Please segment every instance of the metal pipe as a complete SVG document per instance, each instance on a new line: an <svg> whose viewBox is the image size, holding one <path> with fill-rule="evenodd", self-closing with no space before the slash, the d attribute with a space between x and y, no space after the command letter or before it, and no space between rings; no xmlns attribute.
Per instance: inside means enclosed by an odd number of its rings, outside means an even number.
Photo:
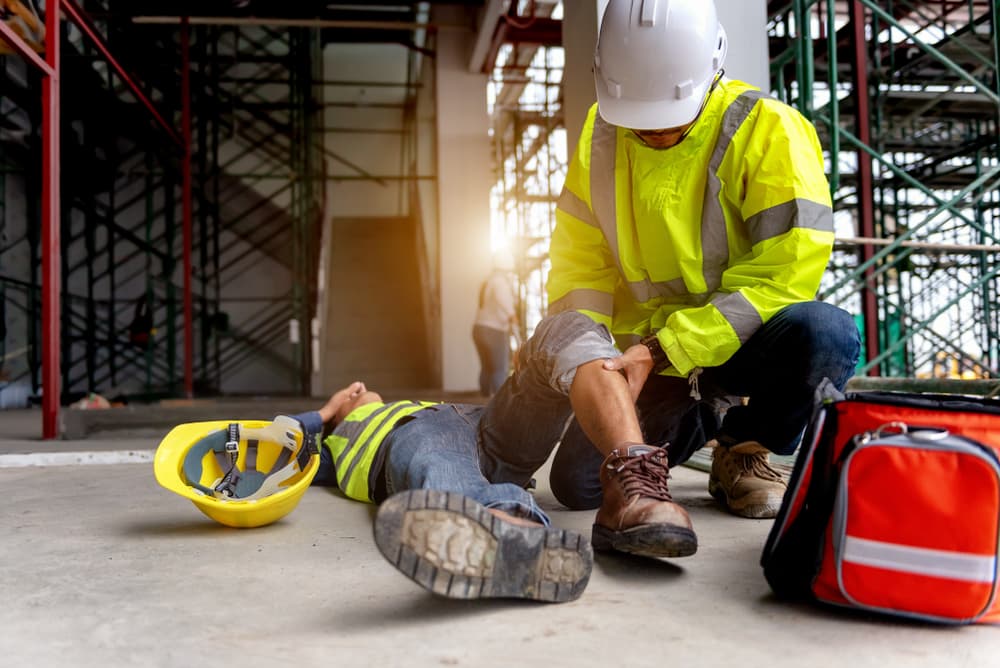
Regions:
<svg viewBox="0 0 1000 668"><path fill-rule="evenodd" d="M846 387L847 391L897 391L923 393L940 393L966 395L995 396L1000 395L1000 380L994 379L963 379L941 378L873 378L861 376L856 376L849 380Z"/></svg>
<svg viewBox="0 0 1000 668"><path fill-rule="evenodd" d="M191 25L262 26L266 27L301 28L334 28L403 31L409 32L415 30L445 30L468 31L470 26L459 24L448 24L428 22L341 20L310 18L248 17L214 16L135 16L131 21L136 24L146 24L169 25L187 22Z"/></svg>
<svg viewBox="0 0 1000 668"><path fill-rule="evenodd" d="M852 0L850 4L850 20L853 33L853 59L856 117L859 139L866 147L871 145L869 94L868 86L865 23L863 0ZM857 189L859 230L863 236L874 238L873 172L871 159L862 151L857 151ZM879 354L878 309L876 289L870 265L865 271L862 294L862 305L866 359L875 359ZM860 253L863 263L871 260L873 254L870 246L862 246ZM869 369L869 375L879 375L877 367Z"/></svg>
<svg viewBox="0 0 1000 668"><path fill-rule="evenodd" d="M795 24L795 48L797 55L795 59L797 90L796 105L800 113L807 118L811 118L807 95L808 93L806 84L807 78L806 69L806 41L807 37L802 26L806 23L805 15L804 0L795 0L793 12Z"/></svg>
<svg viewBox="0 0 1000 668"><path fill-rule="evenodd" d="M836 11L836 3L832 0L826 0L827 18L826 32L828 51L828 87L830 98L828 103L830 111L830 151L831 165L830 182L831 198L833 198L840 185L839 155L840 151L840 123L839 100L837 96L838 78Z"/></svg>
<svg viewBox="0 0 1000 668"><path fill-rule="evenodd" d="M188 398L193 398L193 362L194 352L192 286L192 227L191 164L192 158L190 74L190 32L187 16L182 20L180 37L181 51L182 144L183 151L182 164L182 205L183 283L184 337L184 383L185 393Z"/></svg>
<svg viewBox="0 0 1000 668"><path fill-rule="evenodd" d="M42 272L42 388L42 438L48 440L59 436L59 413L61 397L60 358L60 275L61 253L60 235L61 219L60 196L60 6L66 0L48 0L45 22L47 34L45 60L48 68L42 83Z"/></svg>
<svg viewBox="0 0 1000 668"><path fill-rule="evenodd" d="M366 80L326 80L313 82L313 86L332 87L388 88L405 88L409 89L422 87L420 83L395 82ZM244 77L228 76L219 78L219 83L232 83L236 84L251 83L257 86L268 84L287 84L287 79L279 77Z"/></svg>
<svg viewBox="0 0 1000 668"><path fill-rule="evenodd" d="M896 239L887 239L867 237L837 237L834 242L859 245L875 245L917 248L931 250L974 253L987 252L1000 253L1000 246L996 245L976 244L959 244L911 241L900 241Z"/></svg>

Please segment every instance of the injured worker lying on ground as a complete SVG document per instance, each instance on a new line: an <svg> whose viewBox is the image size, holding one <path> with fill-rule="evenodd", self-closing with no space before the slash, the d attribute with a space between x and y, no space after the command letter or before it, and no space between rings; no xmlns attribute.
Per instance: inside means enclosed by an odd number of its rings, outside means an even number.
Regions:
<svg viewBox="0 0 1000 668"><path fill-rule="evenodd" d="M359 380L335 393L318 412L324 426L320 466L313 485L337 485L350 499L381 504L374 525L375 540L383 556L402 573L431 592L450 598L523 598L551 602L571 601L579 597L588 583L593 561L590 541L579 533L555 528L527 490L511 483L491 482L481 471L476 431L483 406L409 401L386 402Z"/></svg>
<svg viewBox="0 0 1000 668"><path fill-rule="evenodd" d="M602 501L595 519L591 541L573 531L554 528L529 491L531 476L545 461L531 447L522 453L520 445L549 440L543 432L530 439L525 436L539 420L496 420L511 402L539 396L535 410L566 408L579 393L599 395L603 400L632 405L626 379L620 374L588 361L577 369L550 369L565 387L549 391L567 405L563 407L536 388L543 368L558 367L546 353L554 348L576 350L594 338L588 330L578 342L538 333L522 351L523 361L487 406L403 401L386 403L359 380L335 393L318 412L299 417L324 425L320 467L312 484L337 486L351 499L381 504L373 530L381 553L405 575L436 594L456 598L511 597L563 602L580 596L589 579L593 549L652 557L682 557L695 553L698 544L685 510L672 501L668 488L667 448L644 445L639 438L625 446L603 437L604 427L581 415L580 426L605 459L600 468ZM606 342L599 348L612 356L619 354ZM591 457L581 458L580 465L589 465ZM554 357L567 360L564 349Z"/></svg>

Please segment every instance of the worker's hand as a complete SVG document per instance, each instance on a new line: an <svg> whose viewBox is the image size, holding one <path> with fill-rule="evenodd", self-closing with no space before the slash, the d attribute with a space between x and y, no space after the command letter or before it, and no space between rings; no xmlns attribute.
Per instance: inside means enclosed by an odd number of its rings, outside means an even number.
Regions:
<svg viewBox="0 0 1000 668"><path fill-rule="evenodd" d="M368 390L362 381L354 381L354 382L338 391L333 394L323 407L318 410L325 424L334 418L337 412L345 403L355 400Z"/></svg>
<svg viewBox="0 0 1000 668"><path fill-rule="evenodd" d="M647 347L641 344L630 346L622 355L604 360L603 368L608 370L623 373L628 383L630 393L633 401L637 400L646 380L653 369L654 364L651 353Z"/></svg>

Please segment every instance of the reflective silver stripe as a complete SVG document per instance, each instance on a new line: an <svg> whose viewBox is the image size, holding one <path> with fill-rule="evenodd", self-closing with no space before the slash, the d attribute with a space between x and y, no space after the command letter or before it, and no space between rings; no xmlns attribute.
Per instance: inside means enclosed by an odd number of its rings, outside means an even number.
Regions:
<svg viewBox="0 0 1000 668"><path fill-rule="evenodd" d="M367 424L367 420L355 422L353 421L346 421L336 426L333 435L347 440L340 454L334 463L335 469L339 469L350 452L355 441ZM383 407L380 411L388 408ZM378 414L377 410L373 415Z"/></svg>
<svg viewBox="0 0 1000 668"><path fill-rule="evenodd" d="M618 249L615 186L615 170L617 146L617 128L607 123L598 114L595 118L591 139L591 153L590 176L591 198L593 212L609 246L612 255L620 265Z"/></svg>
<svg viewBox="0 0 1000 668"><path fill-rule="evenodd" d="M648 280L627 283L630 291L637 301L644 302L654 298L661 297L673 298L671 302L676 302L678 297L682 297L684 303L695 305L702 305L709 293L700 293L696 294L690 293L685 282L681 277L670 281L660 282L652 282Z"/></svg>
<svg viewBox="0 0 1000 668"><path fill-rule="evenodd" d="M691 295L683 279L678 278L665 282L658 282L653 284L656 288L660 295L669 297L686 296Z"/></svg>
<svg viewBox="0 0 1000 668"><path fill-rule="evenodd" d="M548 314L552 315L562 312L583 309L609 316L613 313L613 294L590 289L573 290L549 305Z"/></svg>
<svg viewBox="0 0 1000 668"><path fill-rule="evenodd" d="M722 274L729 261L726 219L720 202L721 182L717 173L733 138L762 95L759 91L746 91L739 96L726 110L723 116L720 133L709 163L702 216L701 241L703 253L703 274L708 292L715 292L721 284Z"/></svg>
<svg viewBox="0 0 1000 668"><path fill-rule="evenodd" d="M762 325L761 316L751 303L739 292L720 295L712 299L712 304L719 310L736 332L741 344L746 342Z"/></svg>
<svg viewBox="0 0 1000 668"><path fill-rule="evenodd" d="M367 426L372 424L376 417L379 416L378 424L371 427L368 437L364 443L349 442L345 450L355 448L356 452L342 478L346 487L350 480L355 468L365 453L374 445L372 439L386 423L391 421L394 416L405 409L420 405L414 402L406 401L392 403L376 411L367 419L363 421ZM382 444L380 439L378 445Z"/></svg>
<svg viewBox="0 0 1000 668"><path fill-rule="evenodd" d="M796 199L764 210L746 220L752 245L787 233L793 228L803 228L834 232L832 209L826 205L803 199Z"/></svg>
<svg viewBox="0 0 1000 668"><path fill-rule="evenodd" d="M909 546L854 537L847 535L845 539L842 555L843 561L862 565L908 573L976 583L992 583L996 575L996 557L982 555Z"/></svg>
<svg viewBox="0 0 1000 668"><path fill-rule="evenodd" d="M582 199L565 187L563 187L562 192L557 203L557 209L570 215L593 227L597 227L597 223L594 218L594 214Z"/></svg>
<svg viewBox="0 0 1000 668"><path fill-rule="evenodd" d="M595 119L591 140L591 157L590 174L591 200L596 221L606 240L611 254L615 259L621 277L625 276L620 258L617 234L617 219L615 167L617 147L617 127L607 123L598 115ZM687 290L683 280L679 279L661 283L653 283L647 279L626 283L630 291L637 302L645 302L658 297L686 295Z"/></svg>
<svg viewBox="0 0 1000 668"><path fill-rule="evenodd" d="M659 294L655 287L647 280L643 281L635 282L628 282L628 287L634 298L639 302L645 302L655 297Z"/></svg>

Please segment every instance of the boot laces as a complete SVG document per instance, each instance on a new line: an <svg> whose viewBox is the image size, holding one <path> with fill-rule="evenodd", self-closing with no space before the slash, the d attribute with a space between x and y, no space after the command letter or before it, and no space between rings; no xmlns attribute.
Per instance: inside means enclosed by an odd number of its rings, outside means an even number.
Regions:
<svg viewBox="0 0 1000 668"><path fill-rule="evenodd" d="M650 452L629 457L620 457L610 466L618 476L623 487L626 499L638 496L654 498L666 501L672 501L672 497L668 489L667 481L670 477L666 451L661 448L656 448Z"/></svg>
<svg viewBox="0 0 1000 668"><path fill-rule="evenodd" d="M734 452L730 451L729 455L733 457L738 469L741 474L759 479L783 482L783 477L777 470L770 465L767 451L748 454Z"/></svg>

